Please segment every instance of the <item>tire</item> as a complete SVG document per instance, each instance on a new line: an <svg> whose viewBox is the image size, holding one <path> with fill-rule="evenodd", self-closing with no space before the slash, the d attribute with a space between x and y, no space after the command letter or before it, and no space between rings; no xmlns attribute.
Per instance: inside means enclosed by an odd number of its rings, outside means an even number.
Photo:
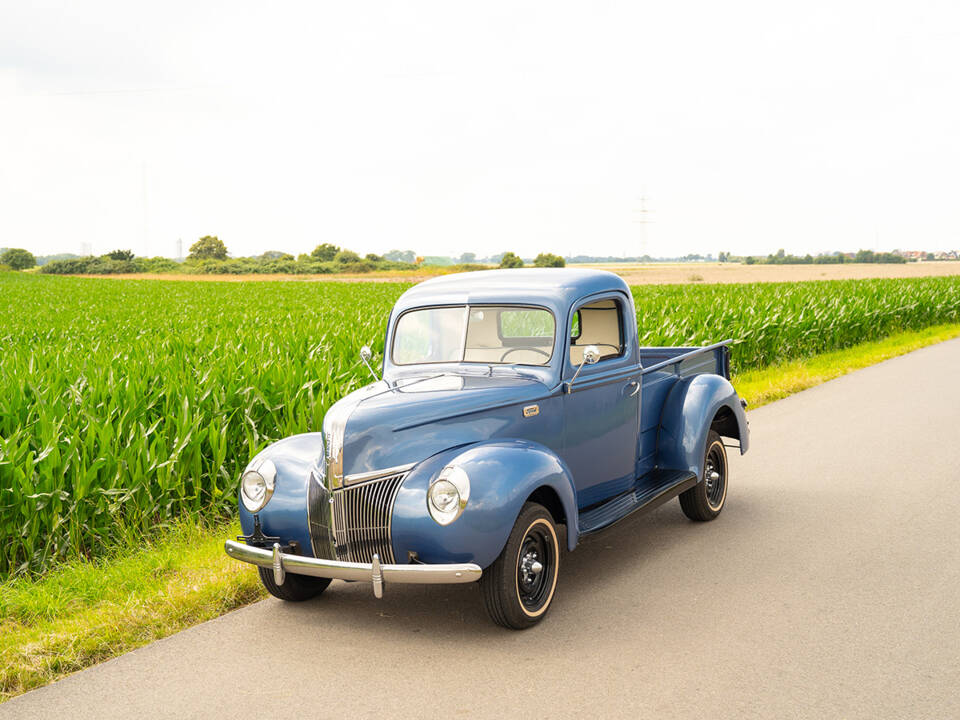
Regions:
<svg viewBox="0 0 960 720"><path fill-rule="evenodd" d="M679 497L681 508L688 518L695 521L710 521L717 517L723 509L727 493L728 477L728 465L726 452L720 435L711 429L708 434L703 465L703 475L695 486L682 493Z"/></svg>
<svg viewBox="0 0 960 720"><path fill-rule="evenodd" d="M257 567L258 572L262 584L271 595L285 601L294 602L301 602L312 598L322 593L329 585L331 581L329 578L323 578L287 573L282 585L277 585L274 579L273 568Z"/></svg>
<svg viewBox="0 0 960 720"><path fill-rule="evenodd" d="M551 607L557 585L560 557L560 550L556 526L550 513L541 504L525 503L500 555L484 572L479 584L487 612L494 623L511 629L520 630L531 627L540 621ZM541 569L537 572L533 566L535 562Z"/></svg>

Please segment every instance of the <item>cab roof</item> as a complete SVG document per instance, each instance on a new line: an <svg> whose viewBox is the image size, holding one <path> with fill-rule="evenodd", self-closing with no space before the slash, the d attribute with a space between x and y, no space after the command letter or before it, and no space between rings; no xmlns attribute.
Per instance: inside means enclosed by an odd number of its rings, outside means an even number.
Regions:
<svg viewBox="0 0 960 720"><path fill-rule="evenodd" d="M556 309L564 309L580 298L600 292L621 291L630 296L629 288L621 277L608 271L588 269L547 268L479 271L444 275L423 282L409 289L398 300L394 310L402 311L415 307L432 305L473 304L523 304L542 305Z"/></svg>

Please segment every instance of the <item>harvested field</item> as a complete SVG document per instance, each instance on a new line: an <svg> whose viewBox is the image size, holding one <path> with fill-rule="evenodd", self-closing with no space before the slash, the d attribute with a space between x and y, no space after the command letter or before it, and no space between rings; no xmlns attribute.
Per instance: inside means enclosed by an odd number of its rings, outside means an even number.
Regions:
<svg viewBox="0 0 960 720"><path fill-rule="evenodd" d="M660 284L782 282L843 279L896 278L960 275L960 261L932 261L919 263L888 264L798 265L747 265L735 263L711 263L595 264L573 265L568 267L586 267L607 270L621 274L630 285ZM147 274L95 276L117 279L152 279L198 281L250 282L269 281L330 282L418 282L445 273L444 268L437 267L414 271L375 272L363 274L289 275L248 274L244 275Z"/></svg>

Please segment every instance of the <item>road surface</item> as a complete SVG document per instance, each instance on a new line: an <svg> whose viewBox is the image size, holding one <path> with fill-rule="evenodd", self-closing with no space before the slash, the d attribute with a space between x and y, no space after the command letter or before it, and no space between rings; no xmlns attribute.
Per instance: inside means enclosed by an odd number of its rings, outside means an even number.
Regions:
<svg viewBox="0 0 960 720"><path fill-rule="evenodd" d="M558 597L543 624L522 634L498 629L487 622L476 586L388 587L383 601L375 601L368 585L335 583L323 597L299 606L267 599L0 705L0 718L384 718L645 717L960 718L960 340L954 340L869 368L751 412L753 448L745 457L732 456L732 477L726 509L716 521L700 525L685 520L676 501L588 540L563 559Z"/></svg>

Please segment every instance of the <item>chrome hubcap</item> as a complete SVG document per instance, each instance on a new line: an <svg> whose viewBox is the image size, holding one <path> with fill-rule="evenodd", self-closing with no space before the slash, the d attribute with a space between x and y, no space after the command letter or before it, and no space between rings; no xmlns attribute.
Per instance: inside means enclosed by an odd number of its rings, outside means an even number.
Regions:
<svg viewBox="0 0 960 720"><path fill-rule="evenodd" d="M520 570L523 582L529 584L533 584L543 570L543 564L539 561L539 557L536 550L528 550L524 555L521 561Z"/></svg>

